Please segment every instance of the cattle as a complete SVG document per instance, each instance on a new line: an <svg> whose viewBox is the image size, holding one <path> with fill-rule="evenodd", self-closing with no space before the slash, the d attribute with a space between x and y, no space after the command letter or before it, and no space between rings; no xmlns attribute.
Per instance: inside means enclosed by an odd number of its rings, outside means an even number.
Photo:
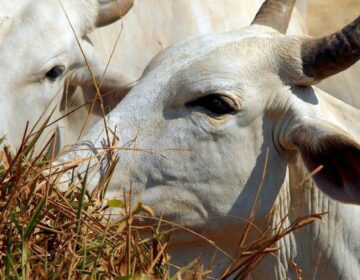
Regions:
<svg viewBox="0 0 360 280"><path fill-rule="evenodd" d="M255 11L262 1L238 1L228 0L217 3L208 0L184 1L144 1L138 0L134 8L124 20L124 23L120 22L107 27L96 30L88 35L93 42L93 48L83 50L87 56L93 57L94 48L98 58L91 61L95 65L93 71L100 76L106 67L107 78L100 88L100 93L104 93L103 107L106 113L114 107L122 98L129 88L140 75L146 65L155 54L172 43L190 36L214 32L222 32L236 29L250 22L251 16ZM86 102L90 103L98 93L93 85L92 78L85 66L74 75L64 75L73 82L65 88L62 98L58 97L49 105L49 95L47 91L52 89L42 89L43 95L38 103L40 107L25 114L26 109L19 112L14 108L23 108L21 104L17 106L7 106L17 118L17 135L13 138L8 131L9 122L4 118L0 135L7 134L10 145L18 146L26 120L33 122L40 116L39 112L44 110L47 105L50 109L60 102L61 115L56 111L56 116L65 115ZM43 4L39 2L14 0L1 2L0 19L0 37L5 37L1 40L5 45L8 36L2 36L10 25L16 25L12 22L17 21L16 27L12 27L12 34L27 29L22 22L23 12L27 10L26 6ZM356 71L351 71L340 77L327 80L321 86L326 89L332 88L332 93L351 104L356 105L358 99L354 94L353 80L356 80ZM73 143L80 133L88 114L89 106L79 110L57 124L61 129L61 145ZM301 34L305 32L305 25L301 20L306 18L306 8L307 0L297 2L297 9L290 24L290 34ZM36 20L33 24L37 26L45 25L51 27L51 20L36 14L36 9L32 9L31 13ZM98 101L93 111L98 117L91 116L88 125L103 117L103 111ZM27 60L37 61L36 54L38 50L34 49L32 53L27 51ZM45 46L51 38L51 34L43 33L40 41ZM73 85L80 85L83 90L83 96L79 98L79 94L74 94ZM53 17L58 18L57 13L63 18L63 10L56 9L52 11ZM117 46L112 58L113 62L108 67L107 62L113 50L114 45ZM21 45L16 44L13 53L22 52ZM125 26L119 40L116 44L122 26ZM9 76L12 70L8 68L4 77ZM23 41L31 34L26 32L22 38ZM76 56L80 58L78 48L75 47ZM347 95L341 93L345 86ZM51 28L47 28L47 32L52 32ZM9 99L4 92L4 99ZM59 88L58 96L63 90ZM58 40L52 43L61 44ZM132 48L127 47L130 41ZM117 89L114 93L115 81ZM80 13L87 13L85 9ZM161 22L167 22L166 26ZM68 36L72 36L70 30ZM17 46L21 46L17 52ZM108 92L109 87L112 91ZM12 62L16 60L11 58Z"/></svg>
<svg viewBox="0 0 360 280"><path fill-rule="evenodd" d="M296 279L296 274L290 263L295 262L302 271L303 279L357 279L360 274L360 235L358 218L360 214L360 139L359 110L335 98L314 86L318 82L344 70L358 61L360 54L360 17L335 34L318 39L300 36L284 36L295 0L268 0L260 9L251 26L232 32L205 35L178 42L160 53L151 60L137 84L108 115L108 129L100 122L93 126L76 146L60 158L57 164L83 158L91 160L79 166L78 172L83 174L89 166L94 167L88 181L90 191L95 187L109 164L109 157L102 158L99 153L107 148L106 130L118 136L111 150L120 157L107 188L106 199L123 198L123 192L131 189L133 199L142 201L164 219L191 229L210 239L231 256L236 257L240 236L256 200L256 214L253 222L261 229L267 225L290 224L298 217L316 213L328 213L324 224L317 223L289 235L278 243L279 252L267 257L252 273L253 279ZM173 234L170 250L171 262L182 267L200 255L206 268L213 261L217 264L212 276L216 278L219 272L232 261L218 252L213 260L215 247L197 236L176 230ZM65 173L61 182L66 183L71 174Z"/></svg>
<svg viewBox="0 0 360 280"><path fill-rule="evenodd" d="M123 21L88 34L93 42L93 48L84 48L85 56L92 57L93 71L100 77L106 68L107 77L100 88L100 93L104 93L103 107L106 113L117 104L139 76L150 59L162 49L179 40L195 35L233 30L245 25L251 20L251 16L262 1L238 1L228 0L217 3L202 0L170 1L139 1ZM11 136L7 127L11 124L4 116L1 128L0 135L7 134L8 142L17 148L27 119L32 125L48 105L49 109L58 106L62 113L56 112L54 119L62 115L66 115L86 102L90 103L97 95L91 76L82 62L81 69L74 74L69 74L75 69L70 69L65 76L72 82L67 85L61 98L59 94L63 92L65 77L59 84L57 96L49 106L52 88L42 89L43 94L37 102L37 106L26 114L26 109L19 112L14 108L23 108L22 104L23 98L19 97L19 105L4 106L11 109L12 116L16 116L17 132L16 137ZM29 10L26 6L43 4L39 2L14 0L3 2L0 12L0 34L4 46L12 35L2 36L10 25L14 25L11 33L19 33L27 28L22 21L24 11ZM61 130L62 145L71 144L77 139L81 132L90 107L84 107L56 124ZM296 11L290 24L290 34L301 34L305 32L304 24L301 20L306 17L306 0L298 2ZM330 83L325 81L324 88L342 88L347 85L347 92L353 91L348 76L354 73L350 73L340 79L333 79ZM40 15L36 15L37 9L31 9L34 20L34 26L52 26L52 18L48 20ZM104 115L101 103L97 101L93 113L98 117L90 116L89 126ZM52 28L47 28L38 42L46 46L52 39ZM33 49L31 53L27 50L25 62L29 60L36 63L38 49ZM357 106L357 99L351 94L347 94L343 99ZM52 16L56 18L64 18L64 12L59 9L53 9ZM74 87L78 85L82 86L83 96L79 99L79 94L75 94ZM12 68L4 68L3 82L7 76L11 76ZM12 51L22 53L21 44L15 44ZM21 85L21 77L16 77L20 80L6 82L11 89L17 81ZM72 49L77 58L81 60L81 55L77 46ZM117 47L108 68L107 61L111 55L114 45ZM26 39L31 36L31 32L26 32L20 41ZM124 28L118 42L115 43L123 26ZM72 30L68 29L67 36L72 37ZM12 63L21 59L8 58ZM53 44L61 44L58 39L54 39ZM10 101L4 92L2 97ZM99 58L94 60L94 51ZM334 90L335 94L339 95L339 90ZM130 41L132 48L127 47ZM114 90L116 80L117 91ZM80 12L87 13L86 9ZM177 23L182 20L182 25ZM165 26L162 22L168 22Z"/></svg>
<svg viewBox="0 0 360 280"><path fill-rule="evenodd" d="M119 3L114 11L119 11L116 16L93 26L73 26L85 30L72 30L64 11L69 10L71 22L76 14L92 18L95 12L90 8L79 9L83 4L74 5L73 2L53 0L45 1L21 0L8 1L2 0L0 12L0 52L2 88L0 92L3 116L0 125L0 137L6 136L8 143L18 149L27 120L31 126L43 115L43 121L52 109L56 107L52 120L58 119L86 103L91 103L97 95L97 90L93 83L93 78L87 68L83 53L91 65L92 73L101 85L100 92L104 97L103 103L97 101L91 113L88 125L102 117L117 104L139 76L147 63L158 51L175 41L189 36L216 31L229 30L235 26L244 25L250 20L249 15L260 4L260 0L249 5L248 1L238 1L228 0L215 4L211 1L140 1L125 21L126 27L120 37L114 56L114 62L108 65L108 59L112 51L122 26L121 22L108 28L99 28L107 25L124 15L132 5L134 1L100 1L102 15L106 20L106 13L111 14L114 3ZM58 129L58 150L64 145L73 143L83 131L84 122L88 117L89 106L81 108L55 124L50 129ZM68 63L65 73L57 81L46 83L47 79L33 78L35 69L39 67L42 61L56 56L55 52L64 52L63 64ZM294 33L301 33L301 14L295 13L291 28ZM75 89L78 85L84 96L78 100ZM74 35L74 31L81 37L81 51ZM168 21L169 17L173 19L172 25L158 25L163 21ZM96 5L97 1L90 1L88 6ZM62 50L52 51L53 45ZM180 26L177 21L185 18ZM219 18L228 18L220 22ZM39 148L44 141L39 141ZM101 76L106 72L105 79ZM300 5L304 7L305 1ZM220 9L222 14L217 14ZM132 47L127 46L132 42ZM59 3L63 3L63 9ZM12 128L16 123L16 129Z"/></svg>
<svg viewBox="0 0 360 280"><path fill-rule="evenodd" d="M127 74L128 85L132 86L131 81L137 81L145 67L154 56L163 49L180 40L193 36L217 32L224 32L238 29L249 24L252 16L261 5L262 0L246 1L223 0L214 2L210 0L137 0L133 7L124 19L106 27L97 30L89 35L97 52L101 55L103 61L111 60L108 69ZM324 10L317 7L319 0L303 0L297 2L287 33L301 35L307 33L307 24L312 34L321 32L324 28L319 22L314 22L314 18L321 19L328 24L335 22L340 18L338 13L331 11L331 18L324 16ZM324 81L319 85L321 89L329 91L333 95L354 106L360 107L356 84L359 67L355 66L345 72ZM97 93L89 85L68 94L66 106L62 106L63 112L71 111L94 98ZM87 117L90 106L82 108L68 118L67 125L70 135L81 130L83 125L83 120ZM123 92L115 92L103 87L101 91L104 97L104 104L106 112L111 111L124 96ZM100 103L96 103L92 114L87 123L87 127L91 127L96 121L102 118ZM335 1L331 5L346 12L352 8ZM323 32L319 34L327 34Z"/></svg>
<svg viewBox="0 0 360 280"><path fill-rule="evenodd" d="M88 66L92 72L92 76L97 81L104 80L104 88L109 82L113 88L115 86L113 77L116 73L117 81L119 81L120 73L108 72L103 79L103 66L86 35L93 30L114 22L125 14L134 2L130 0L113 1L109 0L74 1L68 0L43 0L13 1L1 0L0 23L0 110L2 115L0 121L0 137L6 136L8 144L19 148L27 121L29 121L29 131L40 117L46 115L56 107L53 120L60 118L59 108L65 81L71 71L71 81L77 80L81 86L85 76L90 76ZM86 60L83 55L79 44L88 56Z"/></svg>
<svg viewBox="0 0 360 280"><path fill-rule="evenodd" d="M131 82L137 80L150 60L163 49L180 40L193 36L217 32L224 32L238 29L249 24L252 16L261 5L262 0L247 1L243 0L224 0L220 1L204 0L137 0L132 8L123 20L98 30L88 35L96 51L101 56L103 61L111 61L106 69L126 74L129 86L134 86ZM66 94L67 103L61 106L64 113L73 110L97 96L90 79L90 83ZM304 34L306 30L303 20L305 17L307 0L300 0L297 5L289 26L289 34ZM106 112L111 111L124 96L123 92L114 91L111 87L102 87L101 91ZM92 105L78 110L67 119L67 128L70 133L80 131L83 125L83 121L86 117ZM103 117L99 101L93 108L93 113L88 120L87 128Z"/></svg>

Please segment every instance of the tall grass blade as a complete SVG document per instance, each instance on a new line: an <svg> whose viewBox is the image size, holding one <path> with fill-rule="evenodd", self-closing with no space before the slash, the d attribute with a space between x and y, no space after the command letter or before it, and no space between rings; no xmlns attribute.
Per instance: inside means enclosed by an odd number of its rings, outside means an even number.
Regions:
<svg viewBox="0 0 360 280"><path fill-rule="evenodd" d="M23 238L22 245L21 263L22 280L23 279L27 279L27 267L28 259L27 248L27 244L25 240Z"/></svg>
<svg viewBox="0 0 360 280"><path fill-rule="evenodd" d="M11 278L10 276L12 259L11 258L11 250L13 238L12 235L12 225L10 224L7 234L7 243L6 252L5 269L5 276L6 280L10 280Z"/></svg>
<svg viewBox="0 0 360 280"><path fill-rule="evenodd" d="M37 206L33 214L25 231L24 235L24 239L27 240L29 240L28 239L36 226L38 220L42 209L43 209L46 201L46 196L44 196L41 200L39 204Z"/></svg>

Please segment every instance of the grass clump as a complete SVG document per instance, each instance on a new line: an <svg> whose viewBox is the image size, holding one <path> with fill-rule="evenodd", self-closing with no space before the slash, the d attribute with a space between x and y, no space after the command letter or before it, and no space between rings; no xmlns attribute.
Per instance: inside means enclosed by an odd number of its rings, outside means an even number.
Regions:
<svg viewBox="0 0 360 280"><path fill-rule="evenodd" d="M106 150L104 156L111 158L111 163L96 188L90 194L87 190L88 170L81 176L76 174L75 169L81 162L76 161L65 164L60 171L53 164L52 144L57 138L56 132L39 153L35 153L35 144L48 124L49 118L36 133L25 131L19 150L13 155L6 146L0 152L0 279L115 279L119 280L136 279L214 279L208 275L212 272L204 269L201 260L195 260L184 268L179 268L177 273L170 275L171 259L167 252L168 243L170 233L175 230L189 230L155 217L150 208L140 203L131 206L131 194L124 194L124 198L120 200L116 199L108 201L105 208L102 199L108 183L118 159L111 149ZM222 273L221 279L250 279L251 272L267 255L277 253L276 242L296 229L321 219L321 215L313 215L297 219L288 227L284 227L283 222L275 229L269 229L259 233L257 240L249 243L245 242L255 215L253 211L242 236L237 260ZM65 192L60 191L56 186L57 179L65 172L73 172L75 179L69 184ZM106 209L108 207L120 208L124 218L114 223ZM140 223L145 219L153 221L152 225ZM213 241L208 241L217 248Z"/></svg>
<svg viewBox="0 0 360 280"><path fill-rule="evenodd" d="M125 202L113 200L109 202L110 206L122 208L126 215L120 222L112 223L99 198L93 193L101 193L98 188L104 188L100 184L91 194L86 191L86 176L77 178L77 183L69 184L67 192L62 192L55 187L57 179L63 172L72 170L77 167L78 162L67 164L60 173L52 169L48 149L52 147L50 140L41 152L35 156L35 144L46 125L46 123L36 134L25 133L22 143L15 156L5 146L0 153L0 279L74 279L79 277L83 279L142 279L155 278L160 279L168 277L167 255L164 250L166 246L160 238L164 236L158 232L159 227L140 227L132 226L133 216L142 212L151 214L151 210L140 204L131 207ZM137 231L147 229L150 234L147 238L141 238ZM55 133L50 139L57 138ZM112 174L109 168L108 177ZM107 182L104 177L102 183Z"/></svg>

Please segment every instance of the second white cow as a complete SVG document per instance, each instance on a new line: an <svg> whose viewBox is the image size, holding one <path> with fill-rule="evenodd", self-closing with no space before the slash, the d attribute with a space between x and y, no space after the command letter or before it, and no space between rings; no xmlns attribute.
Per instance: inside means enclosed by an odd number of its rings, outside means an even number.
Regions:
<svg viewBox="0 0 360 280"><path fill-rule="evenodd" d="M30 129L43 114L47 117L48 113L56 107L56 110L52 120L60 118L59 106L64 88L64 82L70 72L80 86L84 76L91 76L98 82L102 80L104 66L86 36L90 32L99 27L112 23L126 13L132 5L134 1L126 0L117 1L109 0L74 1L66 0L37 0L15 1L1 0L0 27L0 137L6 136L7 143L17 148L20 144L28 120ZM113 72L108 72L104 80L104 87L109 82L113 88L117 86L111 76ZM87 54L87 61L83 55L81 49ZM88 65L92 71L92 75L89 74ZM121 76L116 73L117 82Z"/></svg>

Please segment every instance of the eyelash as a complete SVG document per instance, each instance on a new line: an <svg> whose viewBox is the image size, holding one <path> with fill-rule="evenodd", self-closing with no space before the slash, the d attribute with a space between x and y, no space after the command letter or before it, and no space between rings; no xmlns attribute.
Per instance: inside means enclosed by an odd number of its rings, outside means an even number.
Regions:
<svg viewBox="0 0 360 280"><path fill-rule="evenodd" d="M203 108L208 112L214 115L219 116L232 113L236 110L226 101L225 101L223 96L219 94L211 94L206 96L197 99L186 104L187 106L192 107L199 107Z"/></svg>

